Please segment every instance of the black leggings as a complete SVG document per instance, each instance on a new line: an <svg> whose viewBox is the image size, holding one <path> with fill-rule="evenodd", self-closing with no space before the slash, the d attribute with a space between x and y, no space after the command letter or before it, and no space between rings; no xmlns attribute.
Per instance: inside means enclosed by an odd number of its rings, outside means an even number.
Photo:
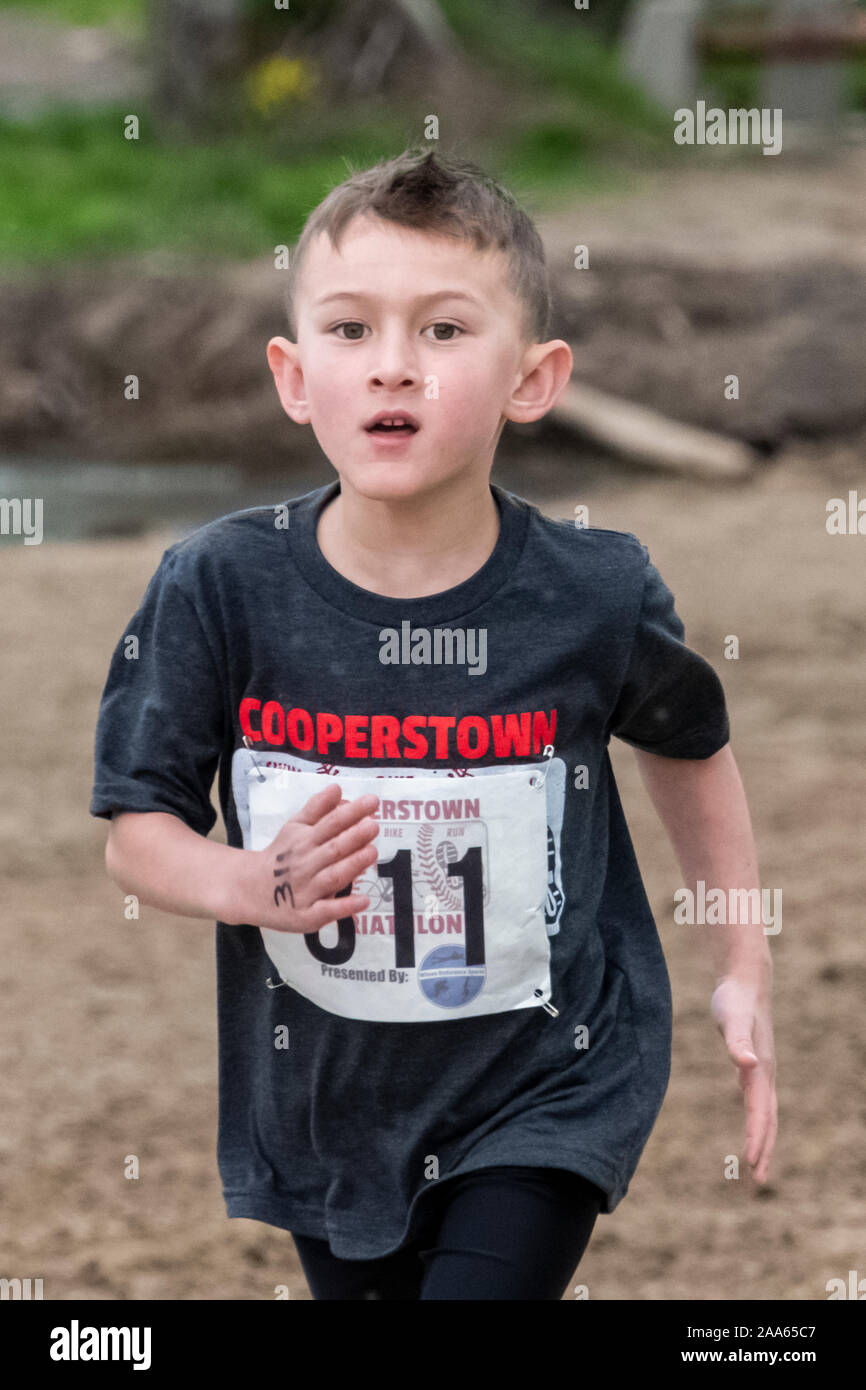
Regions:
<svg viewBox="0 0 866 1390"><path fill-rule="evenodd" d="M503 1166L483 1168L442 1182L432 1199L425 1222L412 1241L384 1257L371 1260L344 1260L333 1255L327 1241L291 1233L314 1300L560 1300L587 1246L604 1194L593 1183L567 1170Z"/></svg>

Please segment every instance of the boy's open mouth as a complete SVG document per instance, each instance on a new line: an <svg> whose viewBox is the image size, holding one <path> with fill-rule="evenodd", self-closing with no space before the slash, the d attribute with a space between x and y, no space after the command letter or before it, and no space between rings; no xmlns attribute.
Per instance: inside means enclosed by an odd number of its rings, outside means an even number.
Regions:
<svg viewBox="0 0 866 1390"><path fill-rule="evenodd" d="M414 434L420 427L414 417L404 412L392 412L382 411L370 420L364 427L369 434L373 432L396 435L407 435Z"/></svg>

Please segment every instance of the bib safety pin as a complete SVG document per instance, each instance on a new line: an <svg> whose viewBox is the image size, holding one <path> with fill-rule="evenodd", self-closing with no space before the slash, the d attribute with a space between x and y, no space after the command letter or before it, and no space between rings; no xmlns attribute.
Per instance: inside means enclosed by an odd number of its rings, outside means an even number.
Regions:
<svg viewBox="0 0 866 1390"><path fill-rule="evenodd" d="M248 735L244 735L242 740L246 748L251 752L252 760L258 776L259 781L263 782L267 780L264 774L261 770L253 752L253 744L251 739Z"/></svg>
<svg viewBox="0 0 866 1390"><path fill-rule="evenodd" d="M285 985L287 985L287 981L282 980L277 984L272 984L270 977L265 982L268 989L275 990Z"/></svg>
<svg viewBox="0 0 866 1390"><path fill-rule="evenodd" d="M540 774L530 779L530 785L540 788L544 786L549 769L550 764L554 751L554 747L551 743L544 746L543 756L547 763Z"/></svg>
<svg viewBox="0 0 866 1390"><path fill-rule="evenodd" d="M559 1011L549 1002L541 1000L542 1007L553 1016L559 1016ZM544 992L540 989L535 989L534 994L539 998Z"/></svg>

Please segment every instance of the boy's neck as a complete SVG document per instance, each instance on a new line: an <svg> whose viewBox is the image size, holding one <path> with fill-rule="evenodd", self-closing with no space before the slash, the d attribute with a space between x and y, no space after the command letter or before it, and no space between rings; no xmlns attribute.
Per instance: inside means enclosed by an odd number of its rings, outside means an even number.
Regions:
<svg viewBox="0 0 866 1390"><path fill-rule="evenodd" d="M444 507L439 498L426 513L419 508L410 515L405 508L392 509L382 502L369 500L344 487L324 509L318 521L316 539L324 559L346 579L378 595L407 600L439 593L465 582L482 568L495 548L500 528L499 509L486 480L480 492L474 488L469 496L462 490L452 493Z"/></svg>

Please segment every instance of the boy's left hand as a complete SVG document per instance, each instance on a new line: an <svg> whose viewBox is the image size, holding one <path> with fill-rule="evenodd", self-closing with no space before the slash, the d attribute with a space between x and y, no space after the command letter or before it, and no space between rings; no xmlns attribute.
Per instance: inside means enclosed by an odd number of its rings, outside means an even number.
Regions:
<svg viewBox="0 0 866 1390"><path fill-rule="evenodd" d="M747 1119L746 1128L746 1158L752 1168L755 1181L759 1183L766 1181L777 1131L777 1102L775 1086L775 1057L769 991L757 984L728 975L720 981L712 995L711 1012L722 1033L730 1056L739 1073L739 1086L744 1093Z"/></svg>

